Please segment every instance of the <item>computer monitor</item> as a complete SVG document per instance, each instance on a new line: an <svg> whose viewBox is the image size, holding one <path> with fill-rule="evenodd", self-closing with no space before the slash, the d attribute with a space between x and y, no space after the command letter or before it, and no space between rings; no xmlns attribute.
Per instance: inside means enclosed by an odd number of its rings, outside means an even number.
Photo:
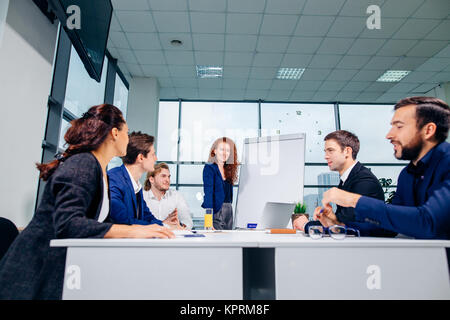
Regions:
<svg viewBox="0 0 450 320"><path fill-rule="evenodd" d="M305 132L296 134L282 135L245 139L242 163L240 170L239 186L234 221L234 228L246 228L253 227L259 228L275 227L272 218L277 216L269 213L281 212L280 220L284 221L286 216L286 205L292 207L291 214L294 208L294 204L303 200L305 153ZM273 226L267 226L269 222Z"/></svg>

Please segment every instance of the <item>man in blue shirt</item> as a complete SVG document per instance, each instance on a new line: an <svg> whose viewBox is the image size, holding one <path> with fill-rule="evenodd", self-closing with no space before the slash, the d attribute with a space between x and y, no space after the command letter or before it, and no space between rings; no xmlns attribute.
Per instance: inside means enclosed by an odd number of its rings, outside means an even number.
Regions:
<svg viewBox="0 0 450 320"><path fill-rule="evenodd" d="M107 172L109 180L110 198L110 218L116 223L129 225L134 224L146 225L151 224L157 224L172 228L178 228L179 224L177 216L173 216L163 221L159 220L153 215L144 201L142 187L139 181L140 177L145 173L154 170L154 165L157 159L154 148L154 137L140 132L132 132L129 136L129 141L126 155L122 157L123 165L112 169Z"/></svg>
<svg viewBox="0 0 450 320"><path fill-rule="evenodd" d="M395 112L391 122L391 129L386 137L394 145L394 154L397 159L411 160L408 166L402 170L399 176L397 190L391 205L379 200L333 188L324 193L323 199L324 211L317 217L323 224L330 225L339 222L331 209L330 203L333 202L341 206L355 208L352 220L368 222L385 229L400 233L410 237L426 239L450 239L450 144L446 141L450 124L450 108L443 100L431 97L411 97L400 101L394 106Z"/></svg>

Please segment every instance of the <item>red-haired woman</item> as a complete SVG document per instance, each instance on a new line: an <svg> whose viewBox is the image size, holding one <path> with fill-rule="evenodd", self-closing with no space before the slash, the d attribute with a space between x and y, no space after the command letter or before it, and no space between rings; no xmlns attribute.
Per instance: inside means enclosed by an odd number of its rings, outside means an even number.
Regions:
<svg viewBox="0 0 450 320"><path fill-rule="evenodd" d="M40 204L27 228L17 237L0 263L0 299L61 299L62 293L66 254L66 248L49 247L50 240L60 238L144 238L153 237L164 238L173 237L173 233L167 229L158 225L141 226L135 225L121 225L113 224L108 221L109 204L108 183L106 172L107 165L114 156L125 156L128 142L128 127L119 109L112 105L104 104L92 107L79 119L73 120L64 137L68 145L66 151L55 160L47 164L38 164L37 167L40 171L40 178L47 182Z"/></svg>
<svg viewBox="0 0 450 320"><path fill-rule="evenodd" d="M239 164L237 158L237 152L235 144L230 138L225 137L221 137L214 142L210 150L208 162L205 166L203 172L204 196L203 208L213 208L213 226L215 230L232 229L233 219L232 203L233 199L233 186L237 179L238 168Z"/></svg>

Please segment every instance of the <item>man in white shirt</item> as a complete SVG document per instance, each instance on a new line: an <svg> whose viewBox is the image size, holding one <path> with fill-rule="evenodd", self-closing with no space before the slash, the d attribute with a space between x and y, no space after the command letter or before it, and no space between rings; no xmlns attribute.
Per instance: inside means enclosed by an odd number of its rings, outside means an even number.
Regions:
<svg viewBox="0 0 450 320"><path fill-rule="evenodd" d="M170 177L171 177L168 165L165 163L160 163L154 166L154 170L148 173L144 188L144 199L154 216L160 220L175 218L177 218L181 226L188 229L191 229L193 225L192 219L189 208L183 196L176 191L170 189Z"/></svg>

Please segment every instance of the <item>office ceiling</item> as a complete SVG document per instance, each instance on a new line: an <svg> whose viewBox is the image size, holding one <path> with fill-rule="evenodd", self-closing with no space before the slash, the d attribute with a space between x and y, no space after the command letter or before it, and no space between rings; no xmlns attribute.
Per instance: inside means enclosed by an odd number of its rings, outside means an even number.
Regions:
<svg viewBox="0 0 450 320"><path fill-rule="evenodd" d="M111 26L108 48L112 55L118 59L121 69L133 77L153 77L159 79L160 99L243 100L290 101L394 102L405 96L424 94L441 83L450 81L450 0L112 0L114 11ZM219 79L199 79L196 75L196 65L223 66L223 77ZM300 80L277 80L276 74L279 67L293 67L306 68ZM365 12L370 5L378 5L381 10L381 29L368 30L366 22L370 15ZM406 70L413 71L398 83L375 82L387 70ZM183 41L181 46L173 46L170 42L175 39Z"/></svg>

